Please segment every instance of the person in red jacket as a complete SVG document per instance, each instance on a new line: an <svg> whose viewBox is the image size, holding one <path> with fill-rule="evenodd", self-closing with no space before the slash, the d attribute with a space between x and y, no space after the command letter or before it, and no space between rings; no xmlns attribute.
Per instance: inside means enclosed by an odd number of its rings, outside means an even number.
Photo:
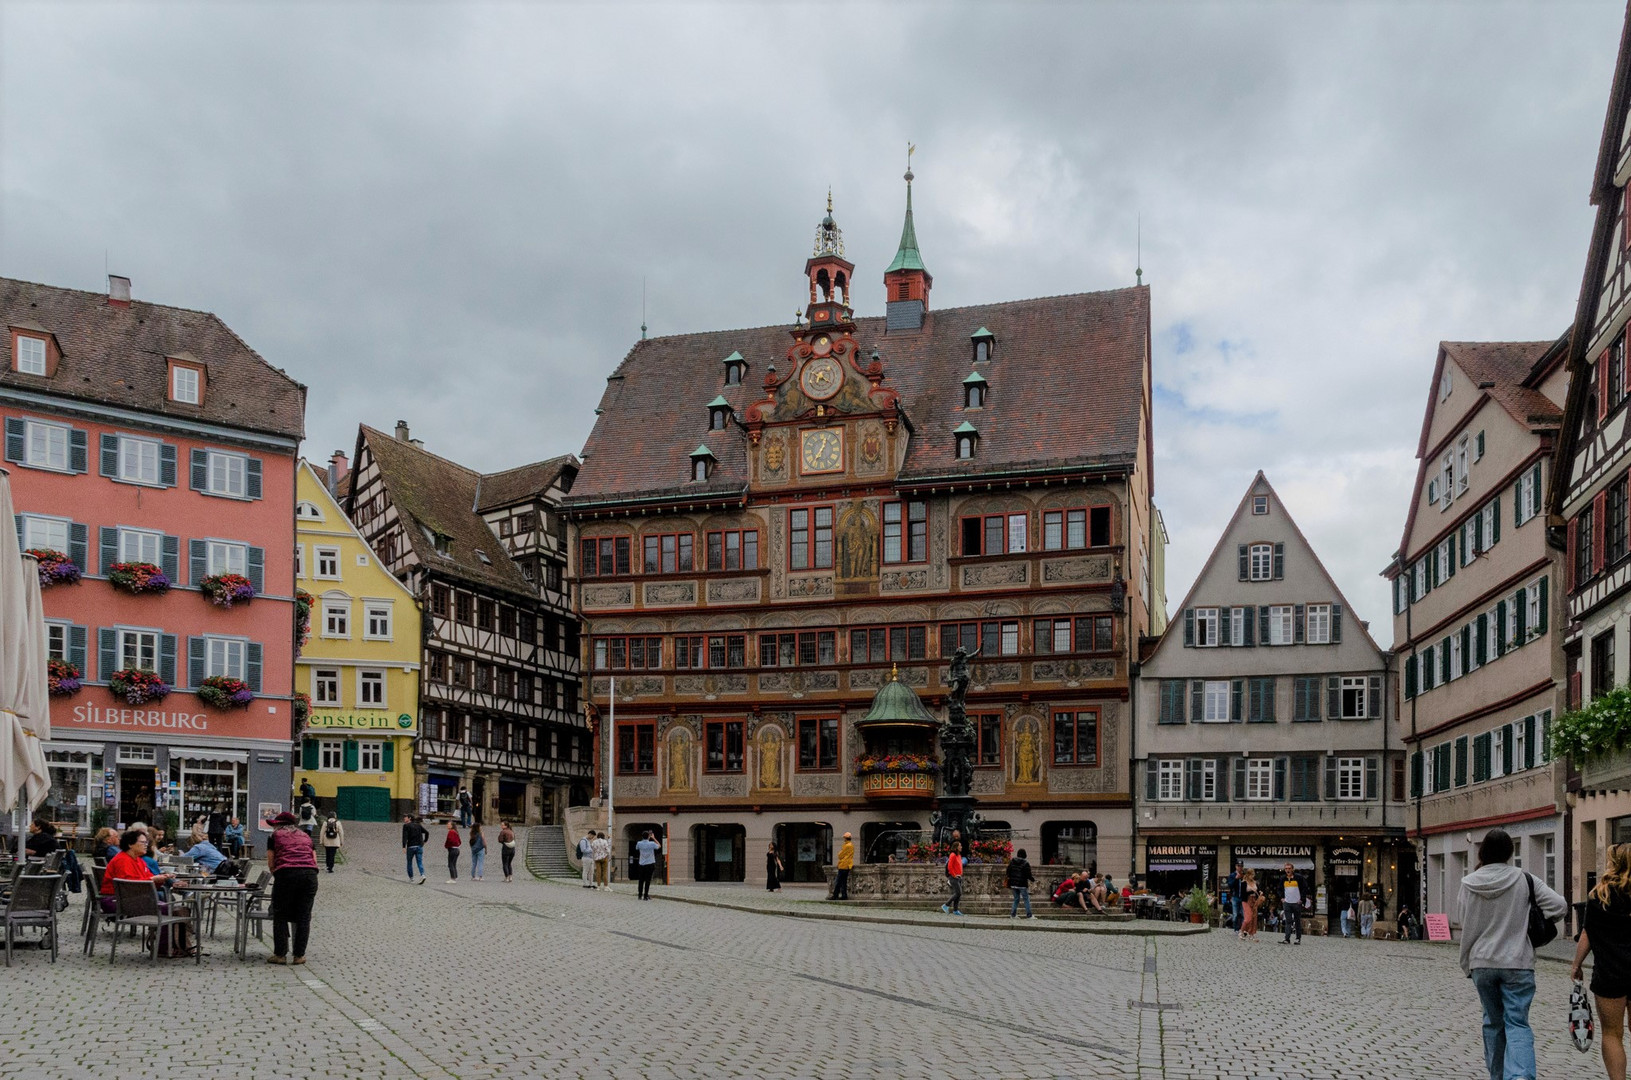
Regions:
<svg viewBox="0 0 1631 1080"><path fill-rule="evenodd" d="M444 841L447 857L450 877L448 883L453 884L457 882L459 853L462 842L455 824L450 821L447 835Z"/></svg>
<svg viewBox="0 0 1631 1080"><path fill-rule="evenodd" d="M962 916L960 905L962 893L963 861L961 853L961 833L955 830L952 835L951 844L952 849L947 861L946 870L951 892L949 902L941 907L942 912Z"/></svg>

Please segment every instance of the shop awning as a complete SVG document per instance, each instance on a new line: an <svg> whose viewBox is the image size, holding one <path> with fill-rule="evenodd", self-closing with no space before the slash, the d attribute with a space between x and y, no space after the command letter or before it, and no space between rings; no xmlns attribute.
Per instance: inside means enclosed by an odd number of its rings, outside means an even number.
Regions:
<svg viewBox="0 0 1631 1080"><path fill-rule="evenodd" d="M105 751L104 744L61 741L51 741L45 743L43 747L47 753L55 752L70 753L93 754L102 755Z"/></svg>
<svg viewBox="0 0 1631 1080"><path fill-rule="evenodd" d="M1247 868L1256 870L1273 869L1282 869L1288 863L1297 869L1313 870L1315 865L1313 858L1302 856L1278 857L1267 857L1247 856L1236 859Z"/></svg>
<svg viewBox="0 0 1631 1080"><path fill-rule="evenodd" d="M248 763L249 757L248 752L219 749L209 749L173 747L169 751L172 759L184 759L194 761L206 761Z"/></svg>

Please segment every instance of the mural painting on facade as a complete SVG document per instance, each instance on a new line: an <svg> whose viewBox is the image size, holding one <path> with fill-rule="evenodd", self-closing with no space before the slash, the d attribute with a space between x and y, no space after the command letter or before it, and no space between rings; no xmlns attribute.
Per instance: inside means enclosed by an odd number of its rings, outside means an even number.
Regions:
<svg viewBox="0 0 1631 1080"><path fill-rule="evenodd" d="M778 725L768 723L758 731L756 738L758 750L757 788L761 790L782 790L784 786L782 762L784 741L784 733Z"/></svg>
<svg viewBox="0 0 1631 1080"><path fill-rule="evenodd" d="M766 479L779 479L783 477L786 463L786 445L780 435L773 435L766 441L763 459Z"/></svg>
<svg viewBox="0 0 1631 1080"><path fill-rule="evenodd" d="M668 740L666 779L666 788L671 791L690 791L694 789L692 774L692 736L690 730L684 727L676 727L669 733Z"/></svg>
<svg viewBox="0 0 1631 1080"><path fill-rule="evenodd" d="M1025 717L1015 724L1015 783L1022 785L1037 785L1041 783L1041 729L1039 721L1032 717Z"/></svg>
<svg viewBox="0 0 1631 1080"><path fill-rule="evenodd" d="M838 591L844 595L872 594L876 591L878 566L878 533L876 517L857 499L840 517L837 530L837 571Z"/></svg>

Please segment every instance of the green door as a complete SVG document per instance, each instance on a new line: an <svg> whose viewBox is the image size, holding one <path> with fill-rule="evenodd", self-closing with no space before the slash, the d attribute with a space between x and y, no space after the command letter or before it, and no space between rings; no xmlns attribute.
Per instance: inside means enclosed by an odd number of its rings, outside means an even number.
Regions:
<svg viewBox="0 0 1631 1080"><path fill-rule="evenodd" d="M384 788L369 786L343 786L336 789L336 812L341 819L350 821L383 822L392 820L389 794Z"/></svg>

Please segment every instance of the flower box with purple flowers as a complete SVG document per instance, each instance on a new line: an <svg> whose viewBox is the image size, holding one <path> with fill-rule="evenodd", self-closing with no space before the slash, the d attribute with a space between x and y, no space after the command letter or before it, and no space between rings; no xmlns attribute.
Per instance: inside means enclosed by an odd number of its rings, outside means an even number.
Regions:
<svg viewBox="0 0 1631 1080"><path fill-rule="evenodd" d="M48 690L51 695L60 696L70 696L78 692L82 687L82 675L77 666L65 660L51 659L48 663Z"/></svg>
<svg viewBox="0 0 1631 1080"><path fill-rule="evenodd" d="M80 581L82 574L81 569L66 555L54 549L28 549L24 553L36 557L41 587L46 587L56 584L72 584Z"/></svg>
<svg viewBox="0 0 1631 1080"><path fill-rule="evenodd" d="M159 567L149 563L139 562L115 563L109 568L107 575L109 582L116 587L134 594L155 593L165 593L171 588L171 582Z"/></svg>
<svg viewBox="0 0 1631 1080"><path fill-rule="evenodd" d="M131 705L140 705L152 701L162 700L172 688L161 680L157 673L148 669L124 668L112 674L109 682L110 690Z"/></svg>
<svg viewBox="0 0 1631 1080"><path fill-rule="evenodd" d="M207 576L199 582L200 589L211 601L214 605L229 608L240 602L247 602L255 597L256 591L253 585L247 577L232 572Z"/></svg>
<svg viewBox="0 0 1631 1080"><path fill-rule="evenodd" d="M213 708L222 709L247 707L254 699L254 694L249 685L241 680L223 676L212 676L203 680L197 691L199 698Z"/></svg>

